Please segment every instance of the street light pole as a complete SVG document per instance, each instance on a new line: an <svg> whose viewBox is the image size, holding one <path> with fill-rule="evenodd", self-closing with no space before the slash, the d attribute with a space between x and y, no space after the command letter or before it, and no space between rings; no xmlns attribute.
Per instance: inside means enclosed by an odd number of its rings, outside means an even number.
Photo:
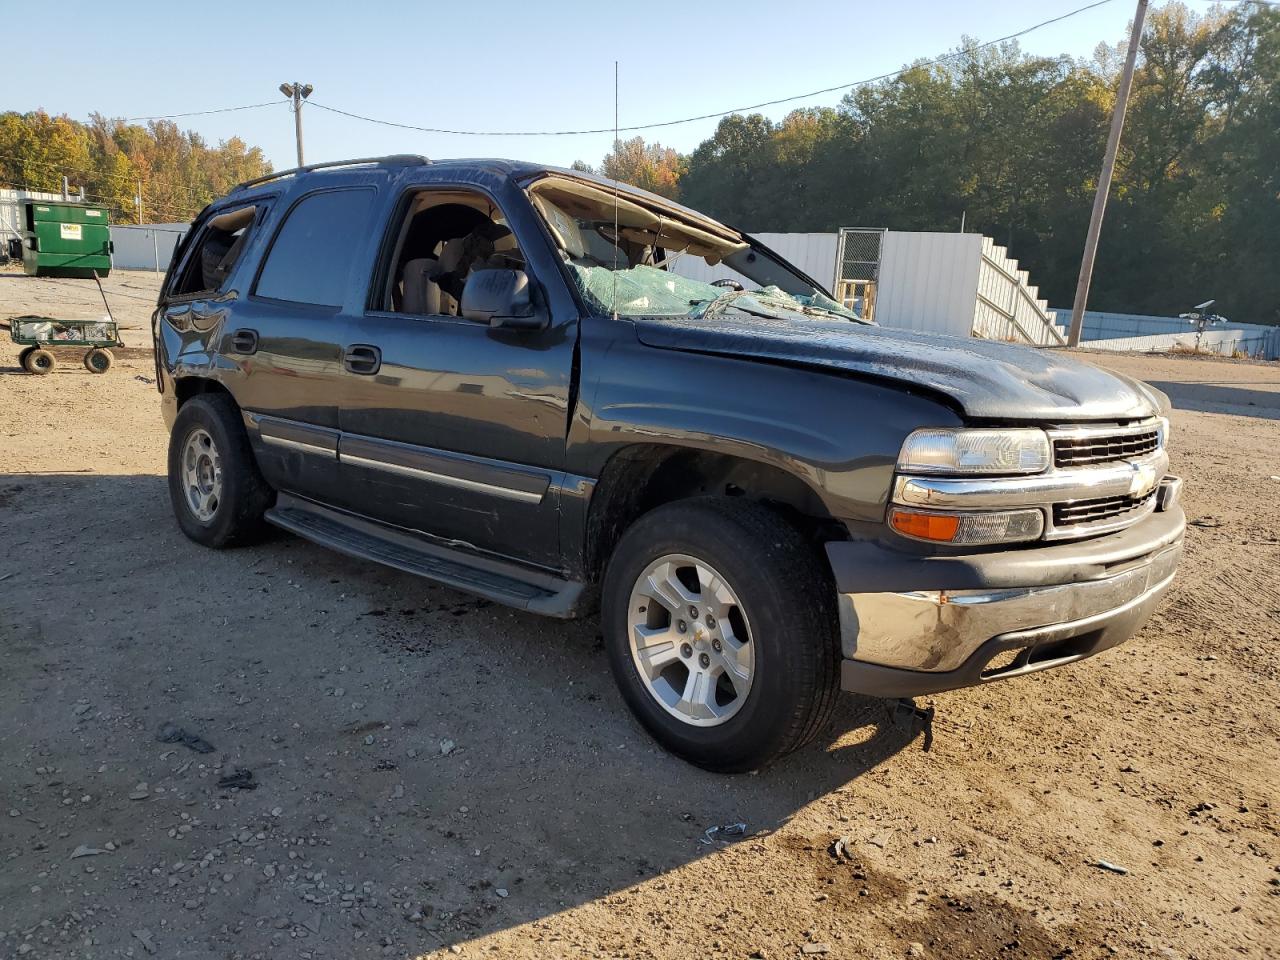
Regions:
<svg viewBox="0 0 1280 960"><path fill-rule="evenodd" d="M292 99L295 118L295 124L297 159L298 168L304 166L303 132L302 125L302 109L303 101L310 96L314 89L312 84L292 83L282 83L279 88L284 95Z"/></svg>
<svg viewBox="0 0 1280 960"><path fill-rule="evenodd" d="M1067 345L1074 347L1080 344L1084 315L1100 234L1101 226L1111 184L1138 52L1148 0L1138 0L1133 22L1127 55L1117 92L1112 121L1094 201L1073 306Z"/></svg>

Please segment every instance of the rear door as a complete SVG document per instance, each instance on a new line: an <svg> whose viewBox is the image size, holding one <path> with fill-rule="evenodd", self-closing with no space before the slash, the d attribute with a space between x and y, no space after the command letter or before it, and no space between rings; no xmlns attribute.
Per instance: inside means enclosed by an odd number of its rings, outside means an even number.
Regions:
<svg viewBox="0 0 1280 960"><path fill-rule="evenodd" d="M253 279L248 298L236 306L235 319L223 340L223 358L237 368L233 392L244 413L262 472L276 489L330 502L339 495L337 454L339 430L339 394L345 381L344 356L351 320L353 266L362 258L378 192L370 185L313 190L294 200L280 220Z"/></svg>

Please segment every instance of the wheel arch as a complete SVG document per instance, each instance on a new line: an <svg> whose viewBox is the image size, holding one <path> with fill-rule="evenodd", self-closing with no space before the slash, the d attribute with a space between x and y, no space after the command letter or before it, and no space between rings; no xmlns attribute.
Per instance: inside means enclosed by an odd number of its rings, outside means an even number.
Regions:
<svg viewBox="0 0 1280 960"><path fill-rule="evenodd" d="M186 376L174 380L174 393L178 410L188 401L197 396L209 394L220 394L225 395L235 402L234 398L229 390L220 382L212 378L197 376Z"/></svg>
<svg viewBox="0 0 1280 960"><path fill-rule="evenodd" d="M588 581L599 582L608 558L625 531L642 516L667 503L708 495L746 499L767 504L787 514L816 543L822 540L841 539L846 535L840 522L830 514L819 493L806 480L771 463L689 446L639 443L620 448L606 462L588 506L583 554L584 574Z"/></svg>

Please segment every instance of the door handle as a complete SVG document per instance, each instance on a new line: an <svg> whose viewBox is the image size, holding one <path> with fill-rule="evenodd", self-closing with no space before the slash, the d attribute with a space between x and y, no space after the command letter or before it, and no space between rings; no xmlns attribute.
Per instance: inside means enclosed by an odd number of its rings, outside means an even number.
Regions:
<svg viewBox="0 0 1280 960"><path fill-rule="evenodd" d="M254 354L258 348L258 333L254 330L242 328L234 331L231 337L231 345L234 352L241 354Z"/></svg>
<svg viewBox="0 0 1280 960"><path fill-rule="evenodd" d="M379 371L381 364L381 352L379 348L370 345L356 344L348 347L344 355L344 368L353 374L366 375L373 375Z"/></svg>

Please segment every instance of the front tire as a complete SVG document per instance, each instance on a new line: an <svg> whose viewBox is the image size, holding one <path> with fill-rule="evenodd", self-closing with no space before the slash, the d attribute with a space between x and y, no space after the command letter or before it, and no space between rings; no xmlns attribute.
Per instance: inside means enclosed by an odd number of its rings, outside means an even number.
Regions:
<svg viewBox="0 0 1280 960"><path fill-rule="evenodd" d="M168 461L168 480L172 506L180 529L193 541L216 549L258 540L266 527L262 516L274 501L274 494L257 467L238 409L230 397L222 394L204 394L187 401L179 411L171 431Z"/></svg>
<svg viewBox="0 0 1280 960"><path fill-rule="evenodd" d="M793 524L763 505L735 499L701 498L669 504L646 514L624 534L608 564L602 592L602 625L611 668L625 701L645 728L668 750L701 767L718 772L743 772L757 769L800 747L817 733L830 717L838 691L837 616L829 573L814 548Z"/></svg>

